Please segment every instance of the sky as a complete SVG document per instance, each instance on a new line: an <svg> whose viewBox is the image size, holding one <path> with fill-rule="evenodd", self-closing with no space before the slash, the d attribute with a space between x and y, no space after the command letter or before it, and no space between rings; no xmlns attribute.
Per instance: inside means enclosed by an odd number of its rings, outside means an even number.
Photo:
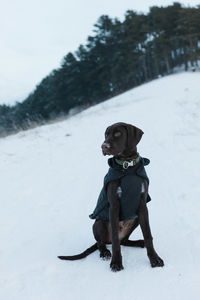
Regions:
<svg viewBox="0 0 200 300"><path fill-rule="evenodd" d="M7 0L9 1L0 0L0 100L0 104L8 104L12 105L18 102L22 102L35 88L40 81L54 69L59 67L62 59L69 51L75 52L80 44L85 44L88 35L91 35L95 24L101 15L106 14L113 18L117 17L122 20L127 9L143 12L148 12L150 6L156 5L161 6L166 6L176 1L161 0L153 1L142 0L138 1L125 0L121 1L111 0L75 0L71 1L65 0ZM200 0L184 0L180 2L186 5L194 6L200 4Z"/></svg>

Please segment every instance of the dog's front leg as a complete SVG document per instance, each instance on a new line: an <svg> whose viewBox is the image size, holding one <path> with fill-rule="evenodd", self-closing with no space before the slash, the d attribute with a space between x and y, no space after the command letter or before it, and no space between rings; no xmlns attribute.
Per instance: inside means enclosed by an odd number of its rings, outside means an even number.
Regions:
<svg viewBox="0 0 200 300"><path fill-rule="evenodd" d="M144 238L145 245L147 249L147 254L148 256L152 267L160 267L164 266L164 264L163 260L159 257L154 248L153 243L153 238L151 234L150 226L149 222L148 211L146 204L146 196L144 192L141 196L139 210L138 218L139 216L139 221Z"/></svg>
<svg viewBox="0 0 200 300"><path fill-rule="evenodd" d="M108 200L110 205L109 214L111 230L112 250L112 259L110 265L112 271L119 271L123 269L121 251L120 247L120 243L118 234L119 228L119 217L120 203L119 198L117 194L117 189L119 186L119 181L113 181L108 184L107 188L107 192Z"/></svg>

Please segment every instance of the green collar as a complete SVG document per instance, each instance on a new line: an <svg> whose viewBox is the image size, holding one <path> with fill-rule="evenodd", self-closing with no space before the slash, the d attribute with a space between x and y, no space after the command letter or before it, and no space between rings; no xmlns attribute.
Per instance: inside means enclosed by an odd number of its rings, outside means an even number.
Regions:
<svg viewBox="0 0 200 300"><path fill-rule="evenodd" d="M137 157L137 158L130 161L127 161L119 160L115 158L115 160L119 165L123 166L124 169L128 169L129 166L135 166L140 160L140 156Z"/></svg>

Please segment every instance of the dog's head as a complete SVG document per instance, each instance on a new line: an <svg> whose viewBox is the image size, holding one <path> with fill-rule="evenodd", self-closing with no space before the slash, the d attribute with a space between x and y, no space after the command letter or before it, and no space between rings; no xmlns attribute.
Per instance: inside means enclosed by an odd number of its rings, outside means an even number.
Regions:
<svg viewBox="0 0 200 300"><path fill-rule="evenodd" d="M130 124L122 123L124 122L120 122L112 125L107 128L105 132L105 140L101 147L102 147L102 149L103 155L124 156L128 155L134 151L136 151L136 147L139 142L140 141L143 134L142 130Z"/></svg>

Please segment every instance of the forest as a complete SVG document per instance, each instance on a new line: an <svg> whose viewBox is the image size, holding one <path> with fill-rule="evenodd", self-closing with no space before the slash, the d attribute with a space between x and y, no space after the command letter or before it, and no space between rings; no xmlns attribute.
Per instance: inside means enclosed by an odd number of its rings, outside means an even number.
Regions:
<svg viewBox="0 0 200 300"><path fill-rule="evenodd" d="M152 6L147 14L139 13L133 10L126 11L123 21L103 15L99 18L94 26L93 34L87 38L86 45L80 45L75 53L67 53L62 59L60 66L45 77L23 101L12 106L0 105L0 137L13 133L69 115L71 111L81 110L110 98L148 81L170 74L181 69L194 71L199 68L200 44L200 6L194 7L186 7L177 2L165 7Z"/></svg>

